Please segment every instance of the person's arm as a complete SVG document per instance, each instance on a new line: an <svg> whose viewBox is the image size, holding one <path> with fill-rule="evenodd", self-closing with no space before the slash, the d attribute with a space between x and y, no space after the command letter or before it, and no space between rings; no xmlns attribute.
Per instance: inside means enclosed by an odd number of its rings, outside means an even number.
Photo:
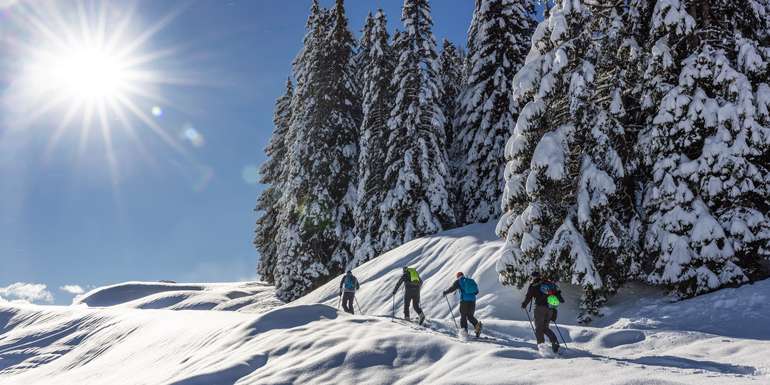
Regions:
<svg viewBox="0 0 770 385"><path fill-rule="evenodd" d="M564 303L566 302L562 296L561 292L562 291L558 290L556 295L558 299L561 302L559 303Z"/></svg>
<svg viewBox="0 0 770 385"><path fill-rule="evenodd" d="M405 278L404 279L404 275L400 276L402 277L399 277L397 284L393 290L393 291L394 296L398 290L403 282Z"/></svg>
<svg viewBox="0 0 770 385"><path fill-rule="evenodd" d="M526 309L529 304L533 298L534 296L534 287L535 286L531 285L529 287L524 301L521 305L522 309Z"/></svg>
<svg viewBox="0 0 770 385"><path fill-rule="evenodd" d="M448 289L443 292L443 295L446 296L446 295L455 291L459 289L459 280L455 280L452 286Z"/></svg>
<svg viewBox="0 0 770 385"><path fill-rule="evenodd" d="M357 281L357 277L355 280L355 284L356 290L359 290L360 286L360 284L358 280Z"/></svg>

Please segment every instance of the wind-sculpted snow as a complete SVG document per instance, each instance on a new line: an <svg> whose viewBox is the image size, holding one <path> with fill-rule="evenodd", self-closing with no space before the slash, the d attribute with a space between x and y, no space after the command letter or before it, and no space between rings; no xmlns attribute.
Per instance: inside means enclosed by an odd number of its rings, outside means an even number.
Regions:
<svg viewBox="0 0 770 385"><path fill-rule="evenodd" d="M275 297L274 287L260 282L227 283L215 284L188 284L137 282L128 282L120 284L98 288L74 299L73 305L83 304L92 307L101 307L116 306L143 309L196 310L212 310L254 312L263 312L284 304Z"/></svg>
<svg viewBox="0 0 770 385"><path fill-rule="evenodd" d="M561 360L542 360L534 347L528 322L485 319L485 329L494 342L463 342L454 337L451 319L433 320L430 330L387 317L351 316L325 305L310 305L287 305L258 316L231 312L141 310L121 308L41 307L28 305L0 306L0 384L169 384L182 385L205 384L502 384L642 384L660 383L683 384L758 384L770 379L765 353L770 346L767 341L743 340L685 332L618 331L569 326L560 328L570 346Z"/></svg>

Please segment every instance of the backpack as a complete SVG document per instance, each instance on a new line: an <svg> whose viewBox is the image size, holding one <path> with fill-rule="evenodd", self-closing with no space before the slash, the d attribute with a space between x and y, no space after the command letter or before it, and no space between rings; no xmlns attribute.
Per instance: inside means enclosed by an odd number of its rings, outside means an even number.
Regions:
<svg viewBox="0 0 770 385"><path fill-rule="evenodd" d="M347 275L345 278L344 285L345 291L355 291L356 289L356 280L353 275Z"/></svg>
<svg viewBox="0 0 770 385"><path fill-rule="evenodd" d="M558 297L558 293L559 289L557 285L551 282L545 281L540 284L540 290L542 294L546 296L546 298L549 308L555 309L559 306L561 302Z"/></svg>
<svg viewBox="0 0 770 385"><path fill-rule="evenodd" d="M464 277L459 278L459 286L461 294L461 301L476 301L476 296L479 292L479 290L476 281L470 278Z"/></svg>
<svg viewBox="0 0 770 385"><path fill-rule="evenodd" d="M415 268L407 268L407 271L409 275L410 281L415 284L420 284L421 280L417 271Z"/></svg>

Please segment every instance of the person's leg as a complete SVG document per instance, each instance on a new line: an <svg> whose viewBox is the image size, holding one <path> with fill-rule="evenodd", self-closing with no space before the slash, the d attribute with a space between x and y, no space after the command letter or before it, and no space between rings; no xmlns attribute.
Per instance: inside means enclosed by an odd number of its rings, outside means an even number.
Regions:
<svg viewBox="0 0 770 385"><path fill-rule="evenodd" d="M419 291L414 294L413 299L413 307L416 312L419 316L423 314L423 312L420 306L420 293Z"/></svg>
<svg viewBox="0 0 770 385"><path fill-rule="evenodd" d="M548 308L541 306L536 306L534 311L535 331L535 335L537 343L541 344L545 342L544 334L547 329L547 318L550 314L548 312Z"/></svg>
<svg viewBox="0 0 770 385"><path fill-rule="evenodd" d="M343 307L345 311L351 314L354 314L353 302L354 298L354 293L350 292L345 292L343 295Z"/></svg>
<svg viewBox="0 0 770 385"><path fill-rule="evenodd" d="M467 332L468 322L468 317L467 317L469 309L468 310L468 306L469 302L461 301L459 306L460 318L460 324L461 328Z"/></svg>
<svg viewBox="0 0 770 385"><path fill-rule="evenodd" d="M548 336L549 341L553 344L557 344L559 343L555 333L550 329L550 323L553 317L552 309L548 309L548 312L547 317L545 323L545 328L544 332L546 336Z"/></svg>
<svg viewBox="0 0 770 385"><path fill-rule="evenodd" d="M410 305L410 301L412 301L412 297L411 293L407 290L405 291L404 302L404 318L409 320L410 316L410 311L409 309Z"/></svg>
<svg viewBox="0 0 770 385"><path fill-rule="evenodd" d="M469 301L467 306L467 317L471 324L475 326L477 325L478 321L474 316L475 312L475 305L476 305L475 301Z"/></svg>

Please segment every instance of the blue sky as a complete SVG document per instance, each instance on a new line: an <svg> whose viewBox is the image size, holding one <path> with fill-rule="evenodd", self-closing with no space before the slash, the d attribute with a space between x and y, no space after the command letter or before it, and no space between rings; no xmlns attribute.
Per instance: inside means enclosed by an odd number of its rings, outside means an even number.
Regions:
<svg viewBox="0 0 770 385"><path fill-rule="evenodd" d="M175 16L141 45L140 53L171 52L142 65L161 79L178 79L171 84L152 85L152 92L164 100L136 96L135 105L179 147L175 149L138 118L129 118L137 140L116 124L110 124L111 147L100 132L92 130L86 138L78 122L67 125L56 142L52 140L65 111L54 111L17 125L19 110L28 115L53 95L44 95L22 109L13 91L27 54L18 46L35 42L35 33L19 23L25 2L0 8L0 89L3 99L0 115L0 288L19 281L46 284L58 303L68 303L73 297L58 288L68 283L88 287L130 280L224 281L254 278L258 256L251 243L256 215L252 209L261 186L249 182L253 168L264 160L263 149L270 137L273 102L282 92L292 59L300 47L310 0L217 0L182 2L145 0L134 3L136 14L129 29L139 35L169 15ZM445 37L463 46L473 7L473 0L433 1L434 33L439 41ZM367 12L382 6L394 28L399 24L401 0L348 0L346 5L352 29L357 36ZM86 14L104 4L114 18L119 20L126 2L85 3ZM53 13L71 14L77 3L61 0ZM107 32L117 28L108 22ZM333 5L331 0L323 0L325 6Z"/></svg>

